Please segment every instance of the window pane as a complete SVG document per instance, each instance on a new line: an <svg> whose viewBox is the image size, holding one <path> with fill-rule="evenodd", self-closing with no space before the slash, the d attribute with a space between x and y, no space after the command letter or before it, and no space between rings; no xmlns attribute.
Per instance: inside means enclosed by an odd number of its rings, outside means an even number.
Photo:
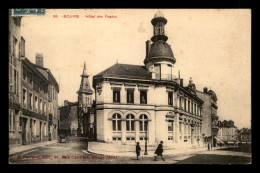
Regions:
<svg viewBox="0 0 260 173"><path fill-rule="evenodd" d="M134 123L136 121L131 121L131 131L134 131L135 130L134 126L135 128Z"/></svg>
<svg viewBox="0 0 260 173"><path fill-rule="evenodd" d="M116 121L115 120L111 121L113 122L113 131L116 131Z"/></svg>
<svg viewBox="0 0 260 173"><path fill-rule="evenodd" d="M168 121L168 131L173 131L173 121Z"/></svg>
<svg viewBox="0 0 260 173"><path fill-rule="evenodd" d="M129 120L127 121L126 122L126 130L129 131L130 129L130 124Z"/></svg>
<svg viewBox="0 0 260 173"><path fill-rule="evenodd" d="M117 126L118 124L118 129L116 130L121 131L121 120L116 121L118 122Z"/></svg>
<svg viewBox="0 0 260 173"><path fill-rule="evenodd" d="M143 121L139 121L139 125L140 131L143 131Z"/></svg>
<svg viewBox="0 0 260 173"><path fill-rule="evenodd" d="M148 121L145 121L144 124L144 131L147 131L148 127Z"/></svg>

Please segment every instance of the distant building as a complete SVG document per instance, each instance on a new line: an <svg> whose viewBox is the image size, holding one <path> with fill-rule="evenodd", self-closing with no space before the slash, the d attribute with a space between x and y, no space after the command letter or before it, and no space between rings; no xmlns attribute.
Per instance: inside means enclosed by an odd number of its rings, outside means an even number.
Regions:
<svg viewBox="0 0 260 173"><path fill-rule="evenodd" d="M219 131L217 137L223 141L224 142L234 142L238 141L238 130L236 126L234 125L234 121L230 120L229 121L225 120L223 122L219 121Z"/></svg>
<svg viewBox="0 0 260 173"><path fill-rule="evenodd" d="M64 101L64 106L59 107L60 117L60 121L58 131L61 132L65 130L68 131L66 130L70 131L70 134L74 136L78 135L77 134L78 124L78 106L78 102L70 102L67 100Z"/></svg>
<svg viewBox="0 0 260 173"><path fill-rule="evenodd" d="M202 133L204 140L204 142L210 142L212 146L216 146L217 139L216 138L219 129L218 124L218 117L217 112L218 108L217 103L217 97L214 91L213 90L209 90L209 92L207 87L204 87L203 92L197 90L196 92L198 97L202 100L204 101L202 109L203 118L202 129Z"/></svg>
<svg viewBox="0 0 260 173"><path fill-rule="evenodd" d="M93 92L89 83L89 79L88 78L89 76L86 71L86 65L84 61L84 67L83 72L81 76L81 81L79 90L77 91L78 97L78 136L86 136L90 139L97 139L95 138L96 130L96 126L94 118L94 109L93 105L92 96Z"/></svg>
<svg viewBox="0 0 260 173"><path fill-rule="evenodd" d="M244 142L251 142L251 129L244 128L238 131L240 132L238 133L239 137L239 141Z"/></svg>

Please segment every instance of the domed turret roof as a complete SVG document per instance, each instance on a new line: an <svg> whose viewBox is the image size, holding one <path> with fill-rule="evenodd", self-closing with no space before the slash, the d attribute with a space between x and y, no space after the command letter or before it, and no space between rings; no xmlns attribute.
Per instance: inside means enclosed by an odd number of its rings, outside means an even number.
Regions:
<svg viewBox="0 0 260 173"><path fill-rule="evenodd" d="M159 40L155 42L151 45L151 47L150 51L144 62L145 63L146 63L151 60L161 59L165 59L170 61L174 64L176 61L174 57L173 52L169 44L162 40Z"/></svg>

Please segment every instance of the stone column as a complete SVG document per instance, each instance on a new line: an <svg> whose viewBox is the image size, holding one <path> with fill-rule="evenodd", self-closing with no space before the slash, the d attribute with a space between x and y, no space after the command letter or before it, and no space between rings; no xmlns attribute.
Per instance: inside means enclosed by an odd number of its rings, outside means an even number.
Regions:
<svg viewBox="0 0 260 173"><path fill-rule="evenodd" d="M152 132L153 134L153 130L151 130L155 128L152 127L152 124L150 120L148 120L148 136L147 134L148 140L148 145L150 142L150 144L154 142L153 136Z"/></svg>
<svg viewBox="0 0 260 173"><path fill-rule="evenodd" d="M182 138L181 144L182 143L184 143L184 128L185 124L183 123L183 119L182 121L182 125L181 129L182 133L181 132Z"/></svg>
<svg viewBox="0 0 260 173"><path fill-rule="evenodd" d="M126 120L124 119L122 119L121 123L121 127L122 139L122 143L125 143L126 141Z"/></svg>
<svg viewBox="0 0 260 173"><path fill-rule="evenodd" d="M174 129L175 137L174 135L175 141L175 143L178 143L179 139L179 113L176 113L174 124L176 125L174 125Z"/></svg>
<svg viewBox="0 0 260 173"><path fill-rule="evenodd" d="M135 118L135 141L138 142L139 142L140 138L139 136L140 132L139 125L140 122L138 118Z"/></svg>

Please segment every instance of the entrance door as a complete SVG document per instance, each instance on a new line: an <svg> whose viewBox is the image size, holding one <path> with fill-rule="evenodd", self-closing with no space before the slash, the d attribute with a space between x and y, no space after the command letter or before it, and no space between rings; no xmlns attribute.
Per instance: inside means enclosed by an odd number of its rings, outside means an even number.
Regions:
<svg viewBox="0 0 260 173"><path fill-rule="evenodd" d="M26 118L22 118L22 145L25 145L26 143L26 129L27 119Z"/></svg>

